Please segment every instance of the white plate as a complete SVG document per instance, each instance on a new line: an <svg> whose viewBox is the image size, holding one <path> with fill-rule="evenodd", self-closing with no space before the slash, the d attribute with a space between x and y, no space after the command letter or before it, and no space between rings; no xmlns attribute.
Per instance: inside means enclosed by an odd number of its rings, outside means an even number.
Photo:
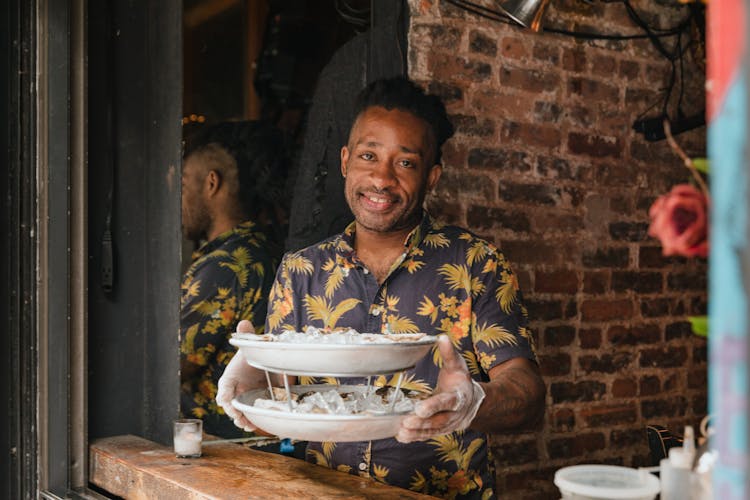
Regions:
<svg viewBox="0 0 750 500"><path fill-rule="evenodd" d="M232 401L233 406L242 412L248 420L260 429L283 438L289 438L308 441L327 441L344 442L378 440L395 436L398 432L401 422L409 413L395 413L380 415L364 414L346 415L299 413L254 407L253 405L257 398L268 399L268 392L265 388L245 392ZM365 391L367 386L292 385L289 390L298 394L312 390L321 392L334 387L341 392Z"/></svg>
<svg viewBox="0 0 750 500"><path fill-rule="evenodd" d="M229 342L240 350L249 364L261 369L295 375L343 377L360 376L370 376L397 372L413 368L419 360L429 353L437 337L425 335L418 339L386 343L347 344L303 343L267 340L271 335L258 336L243 334L235 334ZM404 338L409 338L405 333Z"/></svg>

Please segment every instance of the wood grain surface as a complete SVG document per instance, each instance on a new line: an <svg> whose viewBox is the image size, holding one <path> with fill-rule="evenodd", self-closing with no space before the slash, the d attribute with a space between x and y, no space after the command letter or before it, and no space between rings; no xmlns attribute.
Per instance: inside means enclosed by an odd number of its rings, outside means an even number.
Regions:
<svg viewBox="0 0 750 500"><path fill-rule="evenodd" d="M379 483L371 479L346 474L289 457L250 449L234 443L215 444L203 447L203 456L196 459L177 459L172 449L137 436L125 435L96 440L90 445L89 476L92 483L115 495L130 500L153 499L167 500L178 499L238 499L243 498L274 499L278 498L289 499L427 499L432 497Z"/></svg>

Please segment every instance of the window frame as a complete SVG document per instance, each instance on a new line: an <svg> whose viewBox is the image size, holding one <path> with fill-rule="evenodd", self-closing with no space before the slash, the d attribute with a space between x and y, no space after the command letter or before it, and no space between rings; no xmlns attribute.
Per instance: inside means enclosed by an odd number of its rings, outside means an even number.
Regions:
<svg viewBox="0 0 750 500"><path fill-rule="evenodd" d="M179 287L181 254L180 225L181 90L181 2L107 2L31 0L11 0L7 5L9 28L5 43L10 80L8 110L19 119L9 125L8 139L11 174L3 183L11 208L3 218L8 237L3 243L9 257L5 269L11 294L4 304L9 330L3 389L11 401L8 421L0 440L16 453L2 472L11 498L104 498L88 488L89 413L92 408L104 409L103 414L125 424L120 430L166 444L171 437L171 422L178 412ZM142 191L134 200L122 195L122 219L143 230L129 241L119 233L124 250L140 249L135 257L121 261L122 283L129 282L129 291L109 298L118 317L97 316L98 322L91 323L91 274L96 267L95 245L100 241L92 231L91 216L101 210L101 199L91 195L100 187L90 183L90 175L110 149L115 161L124 164L132 154L145 159L124 177L137 180L125 187ZM107 387L98 386L94 401L90 399L90 356L118 357L131 332L137 329L140 337L127 360L144 383L132 384L119 372L106 382L126 380L114 389L136 403L123 418L123 409L108 403ZM121 64L136 69L142 82L159 81L160 85L121 86L113 92L98 92L106 87L107 75L99 61L117 56L127 60ZM134 98L143 104L124 134L129 142L113 132L104 143L91 145L91 119L100 120L103 112L115 121L130 110ZM107 26L116 42L97 53L96 72L90 72L92 45L88 34L104 14L113 22ZM132 39L119 39L121 27L140 40L139 51L131 52ZM134 316L113 333L112 322ZM98 89L91 107L91 87ZM143 208L132 213L128 204ZM92 344L100 351L90 353Z"/></svg>

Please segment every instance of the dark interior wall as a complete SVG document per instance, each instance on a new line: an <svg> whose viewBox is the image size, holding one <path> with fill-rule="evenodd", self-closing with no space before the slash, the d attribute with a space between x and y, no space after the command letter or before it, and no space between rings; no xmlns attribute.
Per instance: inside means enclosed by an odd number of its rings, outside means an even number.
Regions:
<svg viewBox="0 0 750 500"><path fill-rule="evenodd" d="M89 346L89 438L130 433L167 443L171 438L171 420L178 415L178 363L180 244L181 70L182 2L175 0L157 2L139 1L89 2ZM102 265L106 263L105 229L109 207L110 188L113 261L112 292L105 292Z"/></svg>
<svg viewBox="0 0 750 500"><path fill-rule="evenodd" d="M406 74L406 32L409 20L408 6L404 0L380 0L373 3L370 28L354 37L336 51L323 69L317 81L299 158L296 162L286 251L293 251L315 243L344 229L354 219L343 196L343 179L340 173L340 148L346 142L356 96L365 85L377 79Z"/></svg>
<svg viewBox="0 0 750 500"><path fill-rule="evenodd" d="M185 23L184 32L184 51L182 55L184 75L183 102L185 116L196 113L205 117L207 121L227 119L242 119L244 109L243 98L244 80L243 74L245 41L244 31L247 17L242 2L237 2L225 11L196 25ZM202 2L191 2L200 8ZM185 9L189 8L186 2Z"/></svg>

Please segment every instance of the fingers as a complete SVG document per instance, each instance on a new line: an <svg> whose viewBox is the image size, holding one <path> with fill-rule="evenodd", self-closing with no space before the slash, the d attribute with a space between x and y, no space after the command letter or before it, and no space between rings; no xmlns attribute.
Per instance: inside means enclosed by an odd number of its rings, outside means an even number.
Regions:
<svg viewBox="0 0 750 500"><path fill-rule="evenodd" d="M414 411L417 416L421 418L428 418L439 412L448 411L454 411L458 402L457 397L457 392L451 391L452 392L439 393L417 403Z"/></svg>
<svg viewBox="0 0 750 500"><path fill-rule="evenodd" d="M237 383L232 381L230 381L221 385L217 391L216 400L219 405L227 416L233 421L234 425L248 432L254 431L257 428L245 417L243 413L233 406L232 401L236 393Z"/></svg>
<svg viewBox="0 0 750 500"><path fill-rule="evenodd" d="M238 418L243 415L231 404L231 399L228 401L224 399L220 399L217 395L217 402L224 412L229 418L233 420Z"/></svg>
<svg viewBox="0 0 750 500"><path fill-rule="evenodd" d="M463 410L467 399L465 393L458 389L455 393L455 401L453 407L450 409L455 412Z"/></svg>
<svg viewBox="0 0 750 500"><path fill-rule="evenodd" d="M427 413L410 415L403 419L398 433L396 439L401 442L423 441L439 435L450 433L454 430L457 423L460 419L460 414L450 410L455 404L456 397L455 394L442 394L428 399L436 401L432 409L440 407L444 409L439 410L428 416L423 416ZM429 400L425 400L421 404Z"/></svg>
<svg viewBox="0 0 750 500"><path fill-rule="evenodd" d="M239 417L233 418L234 425L242 429L247 432L253 432L258 428L252 424L244 415L238 412Z"/></svg>
<svg viewBox="0 0 750 500"><path fill-rule="evenodd" d="M232 400L236 395L238 383L236 379L229 377L222 377L219 381L216 396L216 403L224 410L225 414L229 416L233 420L238 418L243 415L232 405Z"/></svg>
<svg viewBox="0 0 750 500"><path fill-rule="evenodd" d="M216 401L221 407L225 409L225 412L229 413L228 408L233 409L231 402L234 396L234 392L233 387L220 386L217 391L216 397Z"/></svg>
<svg viewBox="0 0 750 500"><path fill-rule="evenodd" d="M255 330L252 324L249 320L242 320L238 323L236 331L239 333L255 333Z"/></svg>
<svg viewBox="0 0 750 500"><path fill-rule="evenodd" d="M442 413L429 418L421 418L415 415L410 415L403 419L401 426L401 430L405 429L409 431L416 431L420 430L431 431L439 430L448 427L455 419L455 415L448 413Z"/></svg>
<svg viewBox="0 0 750 500"><path fill-rule="evenodd" d="M240 412L236 409L230 404L225 406L221 405L222 409L223 409L225 414L231 419L235 421L239 418L243 416L241 412Z"/></svg>
<svg viewBox="0 0 750 500"><path fill-rule="evenodd" d="M450 370L466 370L465 364L454 348L448 336L444 335L440 335L437 342L439 351L443 360L443 369Z"/></svg>
<svg viewBox="0 0 750 500"><path fill-rule="evenodd" d="M394 439L400 442L406 444L417 441L426 441L440 435L448 434L452 431L448 429L440 430L407 430L401 429Z"/></svg>
<svg viewBox="0 0 750 500"><path fill-rule="evenodd" d="M471 379L465 362L455 350L448 336L441 334L438 338L438 347L443 363L438 379L437 392L415 406L414 414L405 418L402 423L396 439L403 443L429 439L435 436L445 434L454 431L464 415L467 404L467 390L471 390Z"/></svg>
<svg viewBox="0 0 750 500"><path fill-rule="evenodd" d="M434 416L428 419L423 419L416 416L410 416L405 418L402 423L396 438L399 442L406 443L416 441L423 441L443 434L447 434L453 431L455 426L455 414L446 412Z"/></svg>

